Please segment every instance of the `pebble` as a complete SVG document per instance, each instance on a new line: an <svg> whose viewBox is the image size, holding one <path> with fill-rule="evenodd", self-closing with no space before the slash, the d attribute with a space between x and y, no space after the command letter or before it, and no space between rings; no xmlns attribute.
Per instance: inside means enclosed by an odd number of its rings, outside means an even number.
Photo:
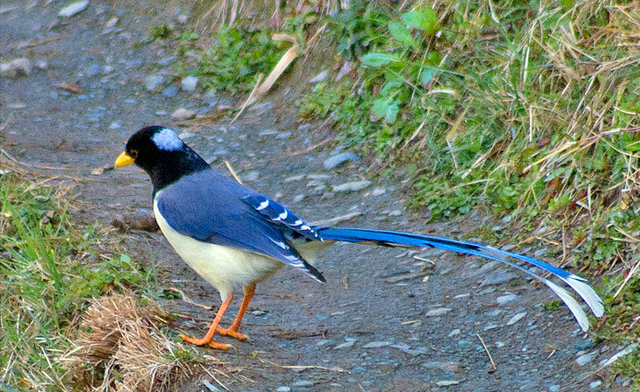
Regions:
<svg viewBox="0 0 640 392"><path fill-rule="evenodd" d="M121 125L119 123L115 122L114 122L110 124L109 127L110 130L115 130L121 128Z"/></svg>
<svg viewBox="0 0 640 392"><path fill-rule="evenodd" d="M158 64L161 66L167 66L173 63L176 59L176 57L175 56L171 56L162 59L158 61Z"/></svg>
<svg viewBox="0 0 640 392"><path fill-rule="evenodd" d="M89 4L89 0L85 0L83 1L79 1L68 5L64 7L59 11L58 16L63 17L70 17L75 15L83 11L87 8Z"/></svg>
<svg viewBox="0 0 640 392"><path fill-rule="evenodd" d="M392 342L386 341L373 341L375 342L371 342L364 345L363 348L380 348L389 346L393 344Z"/></svg>
<svg viewBox="0 0 640 392"><path fill-rule="evenodd" d="M508 326L514 325L515 324L527 315L527 312L522 312L516 314L509 319L506 324Z"/></svg>
<svg viewBox="0 0 640 392"><path fill-rule="evenodd" d="M444 380L436 382L436 385L440 387L444 387L457 385L461 382L453 380L452 380Z"/></svg>
<svg viewBox="0 0 640 392"><path fill-rule="evenodd" d="M290 392L291 390L291 388L287 386L281 386L276 389L277 392Z"/></svg>
<svg viewBox="0 0 640 392"><path fill-rule="evenodd" d="M196 88L199 81L199 78L194 76L187 76L181 80L181 89L184 91L191 92L195 91Z"/></svg>
<svg viewBox="0 0 640 392"><path fill-rule="evenodd" d="M85 68L84 73L85 75L89 77L93 77L99 75L101 72L100 65L95 63Z"/></svg>
<svg viewBox="0 0 640 392"><path fill-rule="evenodd" d="M301 380L294 382L293 385L299 387L308 387L312 386L316 384L317 383L312 381L306 380Z"/></svg>
<svg viewBox="0 0 640 392"><path fill-rule="evenodd" d="M602 385L602 381L598 380L597 381L591 382L589 385L591 389L596 389L600 387Z"/></svg>
<svg viewBox="0 0 640 392"><path fill-rule="evenodd" d="M298 202L300 202L304 200L305 196L304 194L299 194L301 195L296 195L293 200L293 201L297 203Z"/></svg>
<svg viewBox="0 0 640 392"><path fill-rule="evenodd" d="M328 70L324 70L318 74L309 81L310 84L321 82L325 80L328 75Z"/></svg>
<svg viewBox="0 0 640 392"><path fill-rule="evenodd" d="M179 121L191 119L195 117L197 113L197 111L183 108L179 108L171 114L171 119L175 121Z"/></svg>
<svg viewBox="0 0 640 392"><path fill-rule="evenodd" d="M328 170L332 169L348 161L356 161L359 159L357 155L351 152L345 152L325 159L324 164L324 168Z"/></svg>
<svg viewBox="0 0 640 392"><path fill-rule="evenodd" d="M25 58L19 58L15 59L8 63L4 63L0 64L0 76L4 77L13 78L23 75L28 76L31 72L32 68L32 64L30 60Z"/></svg>
<svg viewBox="0 0 640 392"><path fill-rule="evenodd" d="M418 347L414 349L412 349L409 345L403 344L395 344L390 346L412 356L415 356L422 355L426 354L426 348L424 347Z"/></svg>
<svg viewBox="0 0 640 392"><path fill-rule="evenodd" d="M147 90L148 91L152 92L153 91L164 83L166 79L164 75L156 74L148 76L144 79L145 86Z"/></svg>
<svg viewBox="0 0 640 392"><path fill-rule="evenodd" d="M482 282L480 286L481 287L500 284L508 282L519 277L519 276L513 273L504 271L499 271L486 277Z"/></svg>
<svg viewBox="0 0 640 392"><path fill-rule="evenodd" d="M576 359L578 366L583 366L590 362L594 358L595 354L595 352L591 352L580 356L577 358Z"/></svg>
<svg viewBox="0 0 640 392"><path fill-rule="evenodd" d="M176 86L169 86L162 91L162 95L167 98L172 98L179 94L179 88Z"/></svg>
<svg viewBox="0 0 640 392"><path fill-rule="evenodd" d="M372 196L378 196L386 193L386 189L384 188L376 188L371 192Z"/></svg>
<svg viewBox="0 0 640 392"><path fill-rule="evenodd" d="M551 392L558 392L560 390L560 386L558 385L553 385L548 388L548 391Z"/></svg>
<svg viewBox="0 0 640 392"><path fill-rule="evenodd" d="M500 341L497 341L495 344L496 348L501 348L505 346L505 343Z"/></svg>
<svg viewBox="0 0 640 392"><path fill-rule="evenodd" d="M258 180L259 176L259 172L254 170L255 171L249 171L245 173L241 174L241 178L243 182L253 182Z"/></svg>
<svg viewBox="0 0 640 392"><path fill-rule="evenodd" d="M448 334L448 337L452 337L460 334L461 332L462 331L458 328L454 329Z"/></svg>
<svg viewBox="0 0 640 392"><path fill-rule="evenodd" d="M372 182L367 180L362 181L350 182L338 185L334 187L333 186L333 191L336 192L346 192L363 190L364 189L371 185Z"/></svg>
<svg viewBox="0 0 640 392"><path fill-rule="evenodd" d="M426 314L427 317L434 317L441 316L451 311L453 309L449 308L438 308L428 311Z"/></svg>
<svg viewBox="0 0 640 392"><path fill-rule="evenodd" d="M103 73L105 74L109 74L115 71L115 67L114 67L110 65L105 65L103 69Z"/></svg>
<svg viewBox="0 0 640 392"><path fill-rule="evenodd" d="M497 298L496 301L498 305L502 305L507 304L513 302L518 299L518 296L514 294L508 293L510 294L506 294Z"/></svg>
<svg viewBox="0 0 640 392"><path fill-rule="evenodd" d="M450 372L455 372L459 370L461 366L460 363L448 361L433 361L431 362L426 362L422 364L422 368L423 367L430 369L435 369Z"/></svg>
<svg viewBox="0 0 640 392"><path fill-rule="evenodd" d="M357 340L358 339L350 338L346 338L349 339L345 342L334 347L335 350L344 349L350 348L354 346Z"/></svg>

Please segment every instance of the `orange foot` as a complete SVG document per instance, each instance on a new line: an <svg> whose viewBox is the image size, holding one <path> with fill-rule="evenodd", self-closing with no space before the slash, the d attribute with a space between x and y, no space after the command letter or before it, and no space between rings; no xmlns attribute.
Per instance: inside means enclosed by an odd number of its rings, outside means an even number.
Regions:
<svg viewBox="0 0 640 392"><path fill-rule="evenodd" d="M230 328L219 328L219 326L216 330L217 333L223 336L228 336L232 337L241 341L245 341L249 338L247 336L234 330Z"/></svg>
<svg viewBox="0 0 640 392"><path fill-rule="evenodd" d="M212 340L208 340L204 338L199 338L191 337L184 335L180 335L180 338L185 342L193 344L199 346L207 345L213 348L227 351L231 346L227 344L215 342Z"/></svg>

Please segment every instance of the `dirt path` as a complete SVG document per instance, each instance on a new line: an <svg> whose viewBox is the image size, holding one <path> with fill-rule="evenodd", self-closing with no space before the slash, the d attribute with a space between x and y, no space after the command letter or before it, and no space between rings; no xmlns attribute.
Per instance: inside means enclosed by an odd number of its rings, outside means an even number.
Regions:
<svg viewBox="0 0 640 392"><path fill-rule="evenodd" d="M232 391L361 391L410 391L425 390L480 391L512 391L605 390L593 373L600 362L615 353L616 347L597 346L579 330L566 307L554 312L542 310L541 303L554 299L549 290L537 288L522 276L483 261L435 251L419 253L437 264L433 269L402 251L339 244L327 252L318 266L328 280L323 286L290 269L259 287L247 315L244 330L252 340L237 344L237 353L210 352L226 364L221 370L236 374L225 382ZM169 114L181 106L212 114L219 110L211 102L222 98L181 91L175 98L147 91L143 78L155 72L168 72L165 87L178 85L170 80L171 49L160 43L137 45L158 19L169 21L175 9L166 10L164 20L157 6L122 2L115 9L106 1L92 1L87 10L61 22L56 15L61 3L26 6L16 0L18 8L1 14L1 62L28 56L35 67L28 76L0 79L0 123L8 123L0 137L3 148L22 162L71 169L46 171L52 174L79 177L78 196L90 206L80 214L85 220L108 222L117 215L138 214L149 210L151 187L146 175L135 168L92 175L92 169L110 166L130 134L145 124L164 124L183 132L186 141L216 166L227 159L248 185L275 197L311 221L360 212L348 225L420 231L455 237L487 220L473 215L446 225L425 226L418 215L405 209L397 179L377 180L363 191L327 194L325 187L364 179L356 162L334 170L324 170L323 160L335 154L335 142L312 148L332 135L296 120L291 99L283 94L252 107L234 126L225 118L218 123L183 127L171 122ZM167 285L181 289L196 302L218 306L218 294L186 268L159 234L131 233L125 236L136 259L157 266ZM180 327L198 334L207 326L214 313L178 300L164 300L166 306L194 317L182 320ZM207 390L199 381L212 379L205 375L179 390ZM76 85L82 93L74 93L59 87L63 83ZM479 337L483 339L498 369L494 371ZM594 353L584 366L577 365L577 356ZM109 29L106 24L116 16L119 22ZM607 390L623 390L616 383ZM286 368L290 365L309 366L305 368ZM500 303L510 292L515 295Z"/></svg>

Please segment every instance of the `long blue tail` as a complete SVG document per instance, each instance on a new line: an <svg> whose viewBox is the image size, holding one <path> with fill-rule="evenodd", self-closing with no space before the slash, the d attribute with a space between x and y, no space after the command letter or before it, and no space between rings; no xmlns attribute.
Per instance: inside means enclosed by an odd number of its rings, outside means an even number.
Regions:
<svg viewBox="0 0 640 392"><path fill-rule="evenodd" d="M478 256L501 262L518 269L530 275L543 282L560 297L569 308L583 330L587 331L589 327L587 316L578 303L568 292L554 283L522 266L508 261L510 257L535 266L556 276L573 288L586 303L596 317L602 316L604 312L602 300L586 282L583 278L551 265L530 257L466 241L460 241L434 236L384 230L353 228L317 228L318 235L324 240L341 241L359 243L367 243L385 246L418 247L426 247L437 248L458 253Z"/></svg>

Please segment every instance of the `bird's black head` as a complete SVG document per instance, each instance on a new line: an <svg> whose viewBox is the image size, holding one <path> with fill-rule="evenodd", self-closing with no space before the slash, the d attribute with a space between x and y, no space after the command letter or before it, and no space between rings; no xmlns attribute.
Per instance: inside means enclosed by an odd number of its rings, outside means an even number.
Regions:
<svg viewBox="0 0 640 392"><path fill-rule="evenodd" d="M142 168L150 175L154 188L154 192L159 190L176 181L181 177L195 172L208 169L209 165L194 151L185 144L173 130L160 126L149 126L139 130L131 136L126 145L125 151L116 159L115 166L120 167L134 164Z"/></svg>

